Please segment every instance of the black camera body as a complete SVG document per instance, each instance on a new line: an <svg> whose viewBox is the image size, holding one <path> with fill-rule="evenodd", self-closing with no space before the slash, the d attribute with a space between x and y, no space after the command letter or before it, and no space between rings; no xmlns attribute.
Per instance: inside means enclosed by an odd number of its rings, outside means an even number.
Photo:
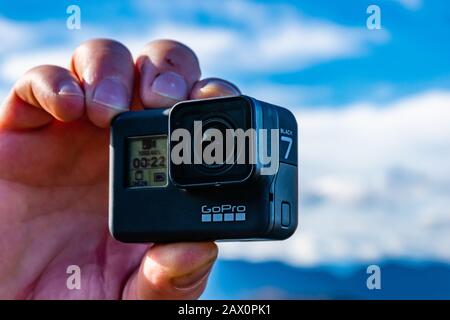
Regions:
<svg viewBox="0 0 450 320"><path fill-rule="evenodd" d="M136 243L220 240L282 240L292 235L297 228L298 214L298 170L297 147L297 123L292 113L286 109L245 96L239 96L180 102L170 109L155 109L123 113L117 116L112 123L110 145L110 188L109 225L111 234L119 241ZM213 142L224 147L224 141L209 137L207 133L223 133L236 143L236 136L229 135L228 131L238 129L247 132L256 132L246 136L239 148L234 145L223 153L224 162L210 162L198 158ZM190 133L193 140L199 136L202 143L189 147L190 142L180 138L180 133ZM262 157L264 150L267 155L279 154L271 163ZM267 129L267 139L257 133L259 129ZM196 121L201 121L200 137L195 125ZM267 140L265 150L261 149L263 140ZM244 150L244 161L237 160ZM272 131L277 134L273 140L269 136ZM219 155L218 148L211 155ZM180 146L188 147L180 152ZM180 157L186 161L180 163Z"/></svg>

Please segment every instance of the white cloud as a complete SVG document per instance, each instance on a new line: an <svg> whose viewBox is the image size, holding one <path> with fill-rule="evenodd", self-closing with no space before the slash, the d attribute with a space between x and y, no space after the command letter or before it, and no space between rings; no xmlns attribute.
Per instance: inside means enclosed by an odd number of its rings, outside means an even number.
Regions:
<svg viewBox="0 0 450 320"><path fill-rule="evenodd" d="M374 33L370 33L363 29L339 26L325 21L286 19L279 18L271 21L271 24L256 30L251 30L250 34L234 29L227 29L212 27L195 27L177 24L159 26L149 34L149 38L173 38L185 43L197 52L202 63L206 68L208 73L226 74L235 73L237 69L241 72L263 72L297 70L329 60L360 55L367 51L371 45L383 43L388 40L389 34L385 31Z"/></svg>
<svg viewBox="0 0 450 320"><path fill-rule="evenodd" d="M407 9L412 10L417 10L421 8L422 6L422 0L396 0L397 2Z"/></svg>
<svg viewBox="0 0 450 320"><path fill-rule="evenodd" d="M0 36L0 54L12 49L16 49L22 47L24 43L30 42L30 36L29 29L25 26L14 22L10 20L4 19L0 16L0 31L1 29Z"/></svg>
<svg viewBox="0 0 450 320"><path fill-rule="evenodd" d="M237 72L264 72L302 69L309 66L333 59L362 54L370 43L377 43L385 41L387 34L378 33L376 37L357 29L341 27L328 23L300 23L296 21L292 21L273 26L251 37L244 36L237 30L214 27L202 27L171 24L164 24L156 26L139 37L129 34L112 34L102 33L102 35L120 40L136 53L149 40L159 38L172 38L187 44L196 52L207 75L218 75L231 76ZM71 41L62 45L22 51L5 54L0 65L0 77L9 81L15 79L27 69L39 63L61 63L70 58L70 50L77 46Z"/></svg>
<svg viewBox="0 0 450 320"><path fill-rule="evenodd" d="M116 30L110 25L107 29L101 26L84 23L81 31L71 31L55 22L32 23L19 23L0 18L0 30L7 30L0 37L2 44L0 64L0 80L11 83L24 72L31 67L41 63L47 63L67 65L71 51L83 40L96 37L110 37L120 40L136 54L145 43L156 38L172 38L185 43L197 52L206 76L217 76L231 77L241 73L261 73L274 71L297 70L329 60L360 55L369 50L371 46L381 44L389 40L389 33L385 30L378 32L369 32L364 28L342 26L329 21L304 17L289 6L260 4L253 2L230 1L225 4L221 2L203 3L188 1L177 1L180 8L197 12L205 12L210 15L224 17L229 23L225 24L201 25L192 21L187 21L179 18L180 12L187 16L189 12L171 10L175 4L148 2L141 2L149 16L150 24L141 27L142 31L138 35L134 30ZM46 37L50 35L59 41L48 46ZM33 45L23 46L33 34Z"/></svg>
<svg viewBox="0 0 450 320"><path fill-rule="evenodd" d="M367 51L373 45L379 45L389 40L389 31L371 32L363 27L358 28L343 26L326 20L316 19L304 16L295 7L285 4L264 4L253 1L215 1L201 2L189 0L178 0L174 2L159 2L137 1L139 7L154 13L156 17L162 16L166 24L170 20L171 28L159 28L162 35L166 34L182 41L196 49L202 46L208 48L205 52L200 49L200 57L208 61L214 61L215 71L226 72L230 70L240 70L244 72L259 72L293 70L302 68L333 59L360 55ZM174 5L184 12L186 16L206 15L214 20L226 21L227 29L219 32L209 32L209 26L190 28L191 21L184 21L179 14L171 10ZM213 48L213 44L217 43L219 38L226 40L219 50ZM214 27L210 31L219 31Z"/></svg>
<svg viewBox="0 0 450 320"><path fill-rule="evenodd" d="M0 64L0 73L3 79L12 82L18 79L25 72L33 67L44 64L58 65L67 68L69 65L72 52L69 48L56 47L54 48L48 48L41 50L37 50L29 52L25 50L19 53L12 54L5 59L3 64Z"/></svg>
<svg viewBox="0 0 450 320"><path fill-rule="evenodd" d="M257 41L254 52L257 60L254 64L260 68L264 65L268 65L272 68L279 70L280 68L287 69L297 68L337 58L360 55L371 42L383 42L387 40L388 35L386 32L382 33L370 33L363 29L344 27L329 22L294 19L290 21L285 21L281 22L277 25L270 25L267 29Z"/></svg>
<svg viewBox="0 0 450 320"><path fill-rule="evenodd" d="M74 31L67 29L65 23L61 23L53 21L46 21L33 23L25 22L19 22L5 19L0 16L0 40L2 45L0 47L0 91L8 90L11 85L24 73L33 67L43 64L50 64L68 67L73 50L84 41L94 38L100 38L107 37L114 38L114 32L109 31L95 25L83 24L83 29Z"/></svg>
<svg viewBox="0 0 450 320"><path fill-rule="evenodd" d="M239 243L221 243L222 257L256 260L276 259L299 265L326 263L343 263L353 261L366 261L393 257L426 258L450 261L450 166L450 92L429 92L403 99L385 106L365 105L354 105L341 109L303 110L297 113L300 130L300 227L294 237L285 242Z"/></svg>

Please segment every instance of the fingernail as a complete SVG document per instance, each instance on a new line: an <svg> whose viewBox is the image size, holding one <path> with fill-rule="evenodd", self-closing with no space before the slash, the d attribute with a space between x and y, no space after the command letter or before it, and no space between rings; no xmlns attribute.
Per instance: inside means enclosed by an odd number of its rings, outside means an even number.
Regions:
<svg viewBox="0 0 450 320"><path fill-rule="evenodd" d="M158 75L154 80L152 86L152 91L156 94L174 100L180 100L184 99L187 95L187 84L183 77L174 72L168 71Z"/></svg>
<svg viewBox="0 0 450 320"><path fill-rule="evenodd" d="M211 270L213 262L210 262L187 274L173 279L172 283L176 289L181 290L191 290L197 287L202 284L209 274Z"/></svg>
<svg viewBox="0 0 450 320"><path fill-rule="evenodd" d="M128 109L129 105L129 96L128 91L126 87L123 83L118 80L111 78L104 79L96 86L93 98L93 102L100 104L113 109L123 110Z"/></svg>
<svg viewBox="0 0 450 320"><path fill-rule="evenodd" d="M58 92L58 95L75 96L79 96L83 97L84 95L82 90L78 84L74 81L73 80L69 80L62 83Z"/></svg>

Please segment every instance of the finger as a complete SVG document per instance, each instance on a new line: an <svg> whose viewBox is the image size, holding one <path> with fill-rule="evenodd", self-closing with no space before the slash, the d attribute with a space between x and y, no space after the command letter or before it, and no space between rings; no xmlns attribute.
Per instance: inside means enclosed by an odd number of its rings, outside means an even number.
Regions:
<svg viewBox="0 0 450 320"><path fill-rule="evenodd" d="M194 52L186 46L178 42L169 40L157 40L150 43L143 48L137 60L137 69L140 74L140 96L143 106L148 108L157 107L168 107L179 101L187 99L193 85L200 77L200 68L198 60Z"/></svg>
<svg viewBox="0 0 450 320"><path fill-rule="evenodd" d="M240 95L241 93L237 86L225 80L217 78L207 78L197 82L193 87L190 94L190 99L203 99L217 97L233 96Z"/></svg>
<svg viewBox="0 0 450 320"><path fill-rule="evenodd" d="M113 117L122 112L129 110L133 86L134 70L134 65L132 56L128 49L120 43L112 40L101 39L97 39L86 42L76 49L72 58L72 67L74 71L80 79L83 85L86 96L86 109L89 119L96 125L100 127L108 127Z"/></svg>
<svg viewBox="0 0 450 320"><path fill-rule="evenodd" d="M196 299L201 295L205 288L207 279L217 255L217 246L212 242L203 243L186 243L164 244L156 245L149 250L143 259L140 268L129 280L124 290L123 295L124 299Z"/></svg>
<svg viewBox="0 0 450 320"><path fill-rule="evenodd" d="M73 121L81 117L84 112L84 93L75 76L68 70L57 66L43 65L32 69L16 82L11 93L5 101L0 112L0 127L14 129L26 129L40 127L49 123L55 118L60 121L66 122Z"/></svg>

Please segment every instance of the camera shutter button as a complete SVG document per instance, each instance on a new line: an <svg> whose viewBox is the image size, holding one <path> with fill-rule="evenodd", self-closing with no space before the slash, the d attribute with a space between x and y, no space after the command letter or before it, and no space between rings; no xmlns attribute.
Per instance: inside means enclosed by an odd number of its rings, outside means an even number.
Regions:
<svg viewBox="0 0 450 320"><path fill-rule="evenodd" d="M288 227L290 224L290 210L291 212L290 204L287 202L282 202L281 209L281 225L284 227Z"/></svg>

